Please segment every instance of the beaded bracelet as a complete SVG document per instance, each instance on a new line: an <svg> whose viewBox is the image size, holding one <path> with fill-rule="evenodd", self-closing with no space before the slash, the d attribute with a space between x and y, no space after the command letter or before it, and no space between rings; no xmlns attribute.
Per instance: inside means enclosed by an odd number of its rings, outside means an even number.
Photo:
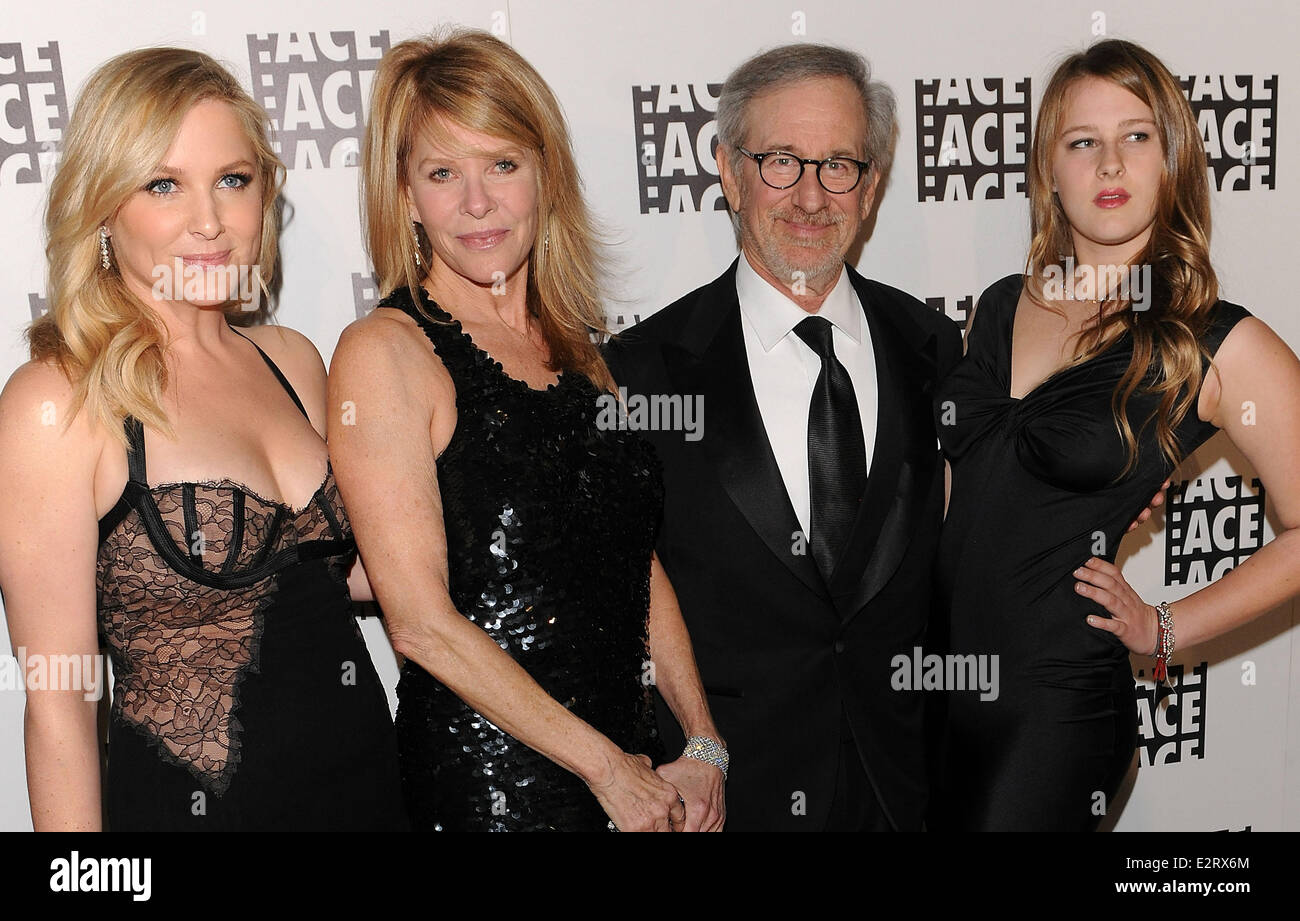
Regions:
<svg viewBox="0 0 1300 921"><path fill-rule="evenodd" d="M686 744L681 756L710 764L720 769L725 781L729 768L729 753L725 746L718 740L703 736L692 736L686 740Z"/></svg>
<svg viewBox="0 0 1300 921"><path fill-rule="evenodd" d="M1172 657L1175 643L1172 612L1169 603L1162 601L1155 606L1157 611L1158 619L1158 635L1156 645L1152 655L1157 661L1152 675L1156 681L1168 681L1168 664Z"/></svg>

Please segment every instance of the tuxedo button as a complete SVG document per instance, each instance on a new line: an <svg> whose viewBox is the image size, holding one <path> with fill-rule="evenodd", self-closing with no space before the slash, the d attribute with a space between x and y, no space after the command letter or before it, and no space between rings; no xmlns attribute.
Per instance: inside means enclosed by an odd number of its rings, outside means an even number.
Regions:
<svg viewBox="0 0 1300 921"><path fill-rule="evenodd" d="M836 640L834 646L834 651L837 653L843 653L845 649L845 644L843 640Z"/></svg>

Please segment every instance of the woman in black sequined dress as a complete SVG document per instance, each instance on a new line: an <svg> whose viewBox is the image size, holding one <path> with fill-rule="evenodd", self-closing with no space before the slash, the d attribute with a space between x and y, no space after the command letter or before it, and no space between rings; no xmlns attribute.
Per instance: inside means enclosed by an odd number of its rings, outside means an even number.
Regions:
<svg viewBox="0 0 1300 921"><path fill-rule="evenodd" d="M376 75L362 163L368 248L385 296L374 313L350 326L337 345L330 377L331 455L394 646L404 656L397 721L405 797L415 828L453 830L712 830L723 824L722 769L687 756L663 765L651 707L655 684L690 736L717 738L671 586L653 554L661 514L662 482L657 456L641 436L598 423L614 386L589 333L602 327L593 241L560 108L539 75L507 45L483 33L461 32L447 38L405 41L386 54Z"/></svg>

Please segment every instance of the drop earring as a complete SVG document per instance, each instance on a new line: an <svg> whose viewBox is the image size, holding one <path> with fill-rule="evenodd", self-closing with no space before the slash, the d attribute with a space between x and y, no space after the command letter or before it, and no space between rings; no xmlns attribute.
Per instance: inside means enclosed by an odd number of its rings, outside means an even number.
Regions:
<svg viewBox="0 0 1300 921"><path fill-rule="evenodd" d="M415 266L421 267L420 244L416 222L412 222L411 228L415 246Z"/></svg>
<svg viewBox="0 0 1300 921"><path fill-rule="evenodd" d="M99 247L100 251L102 268L106 270L111 268L108 245L108 234L105 226L101 225L99 229Z"/></svg>

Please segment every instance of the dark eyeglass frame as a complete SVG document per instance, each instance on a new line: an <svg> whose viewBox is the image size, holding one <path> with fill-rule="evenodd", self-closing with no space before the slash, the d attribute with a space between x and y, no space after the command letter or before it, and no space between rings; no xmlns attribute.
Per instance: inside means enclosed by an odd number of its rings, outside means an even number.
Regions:
<svg viewBox="0 0 1300 921"><path fill-rule="evenodd" d="M778 150L759 153L754 153L742 147L737 147L738 152L755 161L761 180L771 188L778 190L793 188L803 177L805 168L809 165L816 165L815 175L819 184L830 194L846 194L856 189L871 165L870 161L863 161L845 156L835 156L821 160L798 157L787 151ZM824 182L821 175L822 166L831 161L845 161L855 163L859 168L858 177L852 186L847 189L839 191L829 189ZM763 160L775 154L791 158L800 164L799 175L786 186L775 185L767 179L762 170Z"/></svg>

